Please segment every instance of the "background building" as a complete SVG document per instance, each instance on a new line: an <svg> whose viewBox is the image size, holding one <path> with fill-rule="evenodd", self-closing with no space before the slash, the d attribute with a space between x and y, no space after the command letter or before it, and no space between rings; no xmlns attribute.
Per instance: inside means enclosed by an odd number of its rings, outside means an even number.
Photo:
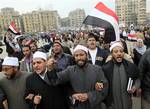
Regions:
<svg viewBox="0 0 150 109"><path fill-rule="evenodd" d="M146 18L145 26L148 27L150 27L150 13L147 13Z"/></svg>
<svg viewBox="0 0 150 109"><path fill-rule="evenodd" d="M70 27L75 29L80 28L80 27L82 24L82 23L86 16L85 13L84 9L77 9L75 10L70 12L68 18L69 16L70 23Z"/></svg>
<svg viewBox="0 0 150 109"><path fill-rule="evenodd" d="M28 33L33 32L42 32L42 31L46 32L52 30L58 29L60 26L60 18L57 12L58 11L45 11L39 10L41 11L34 11L31 13L27 13L22 15L22 19L24 28L24 31Z"/></svg>
<svg viewBox="0 0 150 109"><path fill-rule="evenodd" d="M61 21L61 27L70 27L70 21L69 17L64 17L66 18L62 18Z"/></svg>
<svg viewBox="0 0 150 109"><path fill-rule="evenodd" d="M11 22L14 21L16 26L19 30L22 30L20 21L20 17L19 12L15 11L14 8L3 8L2 10L1 8L0 17L0 33L4 33L5 31L6 30L7 30Z"/></svg>
<svg viewBox="0 0 150 109"><path fill-rule="evenodd" d="M144 25L146 20L146 0L137 0L138 2L137 1L138 6L137 19L138 24L140 25Z"/></svg>
<svg viewBox="0 0 150 109"><path fill-rule="evenodd" d="M131 26L129 25L133 24L138 26L139 25L144 25L144 24L146 20L146 0L116 0L116 11L119 18L119 23L123 23L127 26Z"/></svg>
<svg viewBox="0 0 150 109"><path fill-rule="evenodd" d="M60 19L60 16L59 16L57 11L53 11L43 10L34 11L22 14L23 15L19 15L19 12L16 11L12 8L2 8L0 14L0 33L4 32L5 28L6 30L10 24L11 21L14 21L16 25L21 31L22 33L26 33L43 32L47 32L53 30L70 29L75 30L79 29L82 24L82 23L86 16L85 17L85 13L84 9L77 9L69 13L68 17Z"/></svg>

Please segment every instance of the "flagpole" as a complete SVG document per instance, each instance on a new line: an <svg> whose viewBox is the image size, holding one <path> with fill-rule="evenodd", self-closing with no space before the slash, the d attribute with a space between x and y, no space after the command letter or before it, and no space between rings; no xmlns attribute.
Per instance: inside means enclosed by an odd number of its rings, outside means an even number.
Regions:
<svg viewBox="0 0 150 109"><path fill-rule="evenodd" d="M79 32L81 32L81 29L83 25L83 23L82 23L79 29Z"/></svg>
<svg viewBox="0 0 150 109"><path fill-rule="evenodd" d="M84 23L87 18L86 16L82 23L79 29L79 32L81 32L81 29Z"/></svg>

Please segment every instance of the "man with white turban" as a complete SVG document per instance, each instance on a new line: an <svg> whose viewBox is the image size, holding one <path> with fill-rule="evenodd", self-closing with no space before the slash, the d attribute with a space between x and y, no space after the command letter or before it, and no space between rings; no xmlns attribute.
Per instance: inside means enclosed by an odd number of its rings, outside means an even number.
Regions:
<svg viewBox="0 0 150 109"><path fill-rule="evenodd" d="M0 96L1 97L3 98L0 98L1 102L0 100L0 103L6 104L4 106L10 109L29 109L27 104L26 103L23 98L25 92L25 88L26 78L27 78L29 74L26 72L20 72L19 69L19 65L18 58L14 57L5 57L3 62L2 65L2 71L5 75L5 77L1 78L0 83L0 87L3 91L3 96L4 97ZM0 93L0 95L2 95L2 93Z"/></svg>
<svg viewBox="0 0 150 109"><path fill-rule="evenodd" d="M132 103L131 94L134 93L139 86L140 85L138 79L138 68L132 63L124 59L124 49L121 43L116 42L111 45L110 50L112 56L112 60L108 61L102 68L107 79L108 79L109 83L108 95L105 100L105 103L108 109L132 109ZM132 84L131 80L132 81L134 82ZM128 84L131 83L130 85ZM131 81L129 81L130 79ZM128 87L129 86L131 87Z"/></svg>
<svg viewBox="0 0 150 109"><path fill-rule="evenodd" d="M70 66L66 69L64 71L58 72L56 74L56 70L52 70L51 73L50 77L49 77L52 83L56 85L57 84L64 83L69 81L71 84L74 91L71 98L73 101L74 107L75 105L74 109L101 109L101 102L105 97L107 93L107 81L102 70L100 66L89 64L87 61L87 56L88 50L85 46L81 45L77 45L74 50L74 56L76 64L74 66ZM95 86L96 82L100 82L104 84L105 87L100 91L95 90ZM56 82L53 82L54 81Z"/></svg>
<svg viewBox="0 0 150 109"><path fill-rule="evenodd" d="M60 98L61 93L58 86L54 86L50 84L48 77L49 73L50 73L47 68L47 54L43 52L39 51L36 51L33 55L33 67L34 73L33 73L27 78L26 83L26 90L25 99L30 106L30 109L62 109L66 109L64 103L64 102L61 97Z"/></svg>

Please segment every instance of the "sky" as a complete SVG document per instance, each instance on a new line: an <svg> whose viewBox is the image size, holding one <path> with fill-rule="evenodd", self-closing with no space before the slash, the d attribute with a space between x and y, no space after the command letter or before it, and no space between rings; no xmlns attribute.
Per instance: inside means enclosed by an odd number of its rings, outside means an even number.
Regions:
<svg viewBox="0 0 150 109"><path fill-rule="evenodd" d="M46 9L49 10L58 10L59 15L62 17L67 17L69 12L78 8L82 8L86 10L86 11L90 10L88 8L90 3L88 2L87 4L87 0L0 0L0 8L7 7L13 7L13 8L21 13L31 12L31 11L40 9L40 8L44 10ZM90 1L92 0L88 0Z"/></svg>
<svg viewBox="0 0 150 109"><path fill-rule="evenodd" d="M57 10L60 16L63 17L67 17L69 12L78 8L85 9L86 13L87 13L91 10L87 7L89 7L92 0L0 0L0 9L6 7L11 7L15 9L15 10L20 12L22 15L22 13L31 12L31 11L40 9L40 8L44 10ZM150 0L147 0L147 11L150 12Z"/></svg>

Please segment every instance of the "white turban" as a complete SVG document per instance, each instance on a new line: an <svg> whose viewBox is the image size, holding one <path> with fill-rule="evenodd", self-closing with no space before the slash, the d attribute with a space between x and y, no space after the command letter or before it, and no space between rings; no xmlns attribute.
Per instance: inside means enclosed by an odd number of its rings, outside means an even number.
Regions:
<svg viewBox="0 0 150 109"><path fill-rule="evenodd" d="M137 42L142 42L143 44L143 40L141 39L137 39Z"/></svg>
<svg viewBox="0 0 150 109"><path fill-rule="evenodd" d="M86 52L87 54L88 52L88 48L82 45L77 45L74 50L73 52L75 53L77 50L82 50Z"/></svg>
<svg viewBox="0 0 150 109"><path fill-rule="evenodd" d="M19 66L19 63L18 58L14 57L5 57L3 62L2 65L15 66Z"/></svg>
<svg viewBox="0 0 150 109"><path fill-rule="evenodd" d="M47 60L47 54L43 52L39 51L36 51L33 55L33 59L37 58L41 58L42 59Z"/></svg>
<svg viewBox="0 0 150 109"><path fill-rule="evenodd" d="M114 48L118 46L122 48L123 48L122 44L121 44L118 42L114 43L113 43L110 48L110 53L113 49Z"/></svg>

